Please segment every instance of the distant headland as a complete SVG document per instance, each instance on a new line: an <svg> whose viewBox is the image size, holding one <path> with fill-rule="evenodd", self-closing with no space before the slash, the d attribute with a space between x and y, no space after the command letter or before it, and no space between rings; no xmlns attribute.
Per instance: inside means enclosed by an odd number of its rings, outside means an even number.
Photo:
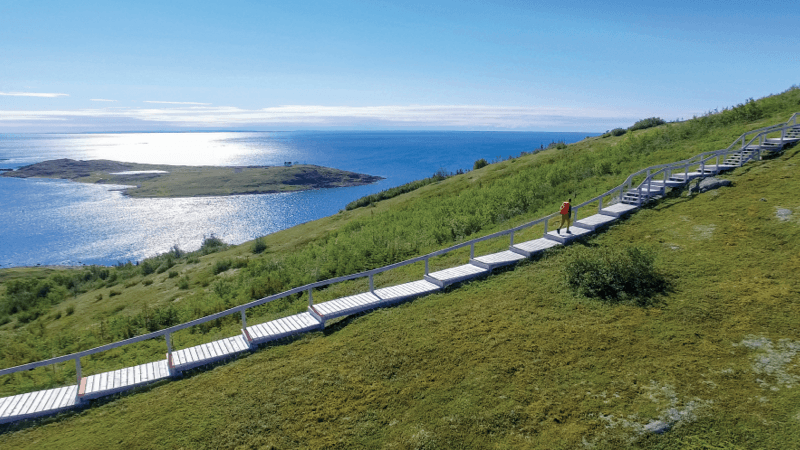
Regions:
<svg viewBox="0 0 800 450"><path fill-rule="evenodd" d="M23 178L45 178L68 179L76 182L121 185L129 186L122 191L128 196L144 198L171 197L219 196L288 192L314 189L366 185L384 178L314 165L286 163L282 166L243 166L233 167L157 165L98 160L83 161L68 159L57 159L38 163L22 167L16 170L3 172L0 176Z"/></svg>

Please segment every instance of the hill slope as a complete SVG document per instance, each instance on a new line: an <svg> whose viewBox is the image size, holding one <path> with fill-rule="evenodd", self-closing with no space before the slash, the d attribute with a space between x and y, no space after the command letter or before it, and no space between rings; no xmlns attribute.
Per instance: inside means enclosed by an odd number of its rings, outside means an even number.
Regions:
<svg viewBox="0 0 800 450"><path fill-rule="evenodd" d="M96 448L111 446L158 447L276 446L281 447L390 447L407 448L512 446L516 447L573 448L583 442L609 448L633 440L648 447L699 448L705 443L774 448L795 448L798 434L795 361L797 324L798 212L797 150L780 158L748 166L730 175L736 186L698 196L669 198L588 242L589 247L602 249L627 244L650 247L658 256L658 267L670 278L673 290L650 308L609 304L577 297L563 284L564 265L583 247L578 245L457 290L344 321L324 331L217 368L36 427L0 436L0 445ZM435 197L474 195L465 183L500 183L486 174L513 176L534 170L542 160L527 156L531 163L522 158L469 174L375 207L375 216ZM246 246L175 265L188 277L206 274L218 261L249 253ZM336 222L362 220L361 229L369 225L363 215L323 219L308 238L313 246L317 237L335 229ZM216 291L246 274L251 262L236 273L222 272L207 286ZM637 434L642 427L662 421L673 429L662 436ZM22 335L33 326L71 328L42 316L17 330ZM570 162L604 141L594 140L571 149ZM157 283L126 288L141 291L175 280L164 274ZM90 290L71 300L80 308L98 290ZM301 247L302 236L288 232L289 244ZM160 295L169 299L175 292L162 285ZM554 155L552 169L564 160ZM236 324L223 324L213 334Z"/></svg>

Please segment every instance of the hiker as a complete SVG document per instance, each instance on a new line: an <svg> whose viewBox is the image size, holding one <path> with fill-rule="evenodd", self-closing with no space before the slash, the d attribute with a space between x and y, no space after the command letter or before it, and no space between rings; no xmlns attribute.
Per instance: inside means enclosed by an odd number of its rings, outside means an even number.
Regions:
<svg viewBox="0 0 800 450"><path fill-rule="evenodd" d="M569 230L571 213L571 203L572 199L570 197L566 202L562 203L560 210L561 218L561 222L557 230L557 233L560 234L560 230L562 226L566 223L567 227L566 233L571 234Z"/></svg>

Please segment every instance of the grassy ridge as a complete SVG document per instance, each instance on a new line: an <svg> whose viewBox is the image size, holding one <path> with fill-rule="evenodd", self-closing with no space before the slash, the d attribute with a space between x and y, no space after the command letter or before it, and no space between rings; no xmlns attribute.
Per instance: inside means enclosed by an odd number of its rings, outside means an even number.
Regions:
<svg viewBox="0 0 800 450"><path fill-rule="evenodd" d="M795 276L800 268L800 179L796 175L800 154L795 148L776 160L755 163L730 174L735 186L691 197L675 196L643 210L587 242L550 252L543 258L449 292L350 319L287 344L266 349L229 364L99 406L0 435L0 446L15 448L219 448L596 448L719 449L798 448L800 434L796 331L800 325L800 280ZM669 276L674 288L649 308L591 300L572 294L565 281L565 267L577 253L590 249L617 248L630 245L646 247L656 255L657 267ZM645 426L661 420L672 428L661 435L643 432ZM793 214L779 216L776 212L787 207Z"/></svg>

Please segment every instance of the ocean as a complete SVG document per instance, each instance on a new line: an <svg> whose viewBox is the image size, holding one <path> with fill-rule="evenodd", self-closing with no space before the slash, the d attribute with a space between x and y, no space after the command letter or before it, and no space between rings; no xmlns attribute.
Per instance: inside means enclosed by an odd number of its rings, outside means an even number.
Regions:
<svg viewBox="0 0 800 450"><path fill-rule="evenodd" d="M105 134L0 134L0 168L13 169L38 162L62 158L81 160L104 159L127 162L159 164L228 166L255 165L281 165L286 161L319 165L386 177L378 183L362 186L276 194L162 199L139 199L126 197L109 185L92 185L63 180L0 178L0 268L41 265L115 264L121 262L136 261L165 252L175 245L187 252L198 249L203 239L213 234L227 243L236 244L300 224L337 213L348 203L363 196L429 176L441 169L450 172L471 169L474 161L483 158L491 162L536 150L554 141L575 142L597 133L534 132L467 132L304 131L296 132L109 133Z"/></svg>

